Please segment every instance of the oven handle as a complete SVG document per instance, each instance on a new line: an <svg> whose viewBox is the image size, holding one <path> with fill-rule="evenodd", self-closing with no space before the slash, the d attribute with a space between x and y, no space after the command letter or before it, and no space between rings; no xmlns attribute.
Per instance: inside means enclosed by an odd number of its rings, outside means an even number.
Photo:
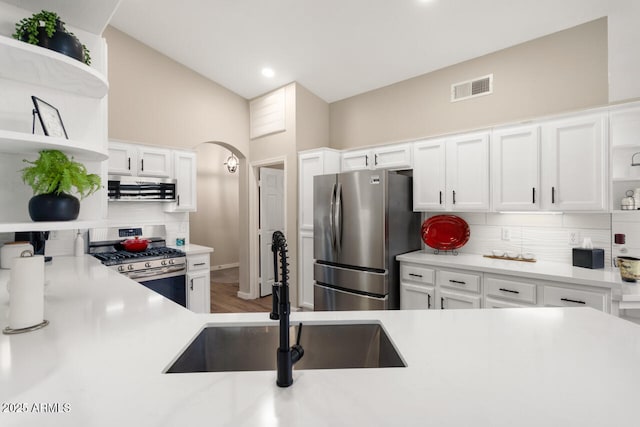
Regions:
<svg viewBox="0 0 640 427"><path fill-rule="evenodd" d="M141 279L153 280L166 278L178 276L185 274L186 270L185 266L164 267L157 269L143 271L137 272L128 272L124 273L131 279L139 282L146 281Z"/></svg>

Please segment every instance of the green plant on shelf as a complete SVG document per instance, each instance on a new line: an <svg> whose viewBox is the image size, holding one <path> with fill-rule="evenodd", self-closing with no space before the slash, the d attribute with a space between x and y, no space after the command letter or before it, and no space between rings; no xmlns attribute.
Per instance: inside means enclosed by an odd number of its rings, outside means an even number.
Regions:
<svg viewBox="0 0 640 427"><path fill-rule="evenodd" d="M86 168L83 164L76 161L73 158L69 159L66 154L58 150L42 150L39 157L36 161L22 160L26 163L30 165L21 170L23 182L31 187L35 195L52 193L59 194L63 193L70 194L74 187L82 199L96 192L101 186L101 178L95 174L89 174Z"/></svg>

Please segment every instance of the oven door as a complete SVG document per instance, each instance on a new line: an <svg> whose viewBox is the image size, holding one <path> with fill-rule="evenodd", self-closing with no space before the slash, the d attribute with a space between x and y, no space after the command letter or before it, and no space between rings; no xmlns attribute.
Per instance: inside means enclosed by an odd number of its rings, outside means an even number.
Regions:
<svg viewBox="0 0 640 427"><path fill-rule="evenodd" d="M186 308L186 281L185 270L183 269L180 271L162 274L148 275L141 276L131 278L148 288L173 301Z"/></svg>

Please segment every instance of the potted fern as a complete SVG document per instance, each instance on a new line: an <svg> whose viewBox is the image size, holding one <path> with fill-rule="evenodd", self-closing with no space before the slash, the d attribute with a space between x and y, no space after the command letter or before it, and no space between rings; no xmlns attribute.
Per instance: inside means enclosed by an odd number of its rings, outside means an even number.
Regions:
<svg viewBox="0 0 640 427"><path fill-rule="evenodd" d="M22 160L30 165L21 170L23 182L27 184L33 189L34 195L29 202L29 213L33 221L67 221L76 219L79 213L80 201L70 193L75 188L81 199L94 193L101 187L101 178L97 175L88 173L84 165L74 160L59 150L43 150L35 161Z"/></svg>
<svg viewBox="0 0 640 427"><path fill-rule="evenodd" d="M32 44L47 48L58 52L90 65L91 61L90 53L86 46L79 41L74 34L70 32L65 28L65 24L55 12L43 11L34 14L30 17L24 18L15 24L15 31L12 35L13 38Z"/></svg>

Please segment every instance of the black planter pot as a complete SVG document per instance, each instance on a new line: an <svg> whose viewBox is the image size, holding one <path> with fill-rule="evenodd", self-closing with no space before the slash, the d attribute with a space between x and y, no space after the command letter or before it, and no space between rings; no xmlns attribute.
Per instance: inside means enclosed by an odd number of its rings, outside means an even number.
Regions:
<svg viewBox="0 0 640 427"><path fill-rule="evenodd" d="M82 62L84 62L84 51L81 42L74 36L67 33L63 27L63 25L58 19L55 33L49 38L43 26L38 29L38 45L58 52ZM25 36L21 39L26 42L29 38Z"/></svg>
<svg viewBox="0 0 640 427"><path fill-rule="evenodd" d="M80 202L76 197L62 193L59 195L52 193L34 196L29 200L29 212L30 216L33 221L67 221L74 220L78 217L80 208Z"/></svg>

